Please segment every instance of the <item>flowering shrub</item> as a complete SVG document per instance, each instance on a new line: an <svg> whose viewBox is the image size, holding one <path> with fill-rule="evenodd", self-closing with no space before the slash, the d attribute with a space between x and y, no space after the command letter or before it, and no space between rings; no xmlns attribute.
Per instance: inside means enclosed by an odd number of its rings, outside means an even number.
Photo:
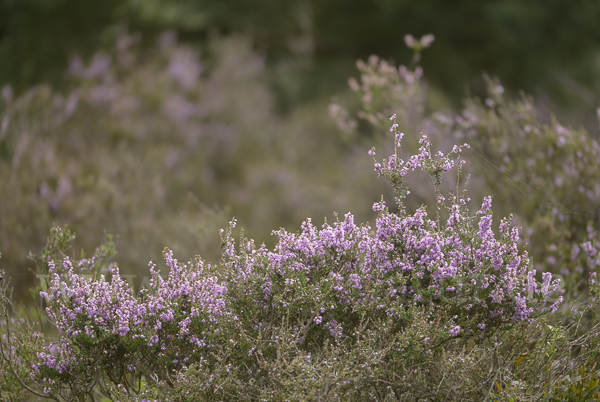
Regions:
<svg viewBox="0 0 600 402"><path fill-rule="evenodd" d="M420 152L404 162L395 154L375 165L376 172L389 180L396 189L400 213L391 213L382 201L373 205L378 214L374 231L368 225L358 226L349 212L343 219L317 229L308 218L296 235L283 229L273 233L280 239L272 251L242 236L238 245L233 238L234 219L222 234L222 259L218 265L207 264L200 258L185 264L175 259L171 250L163 252L169 273L164 279L154 263L149 264L152 277L149 288L137 299L116 266L104 262L112 247L99 248L90 259L73 260L55 251L47 260L52 283L44 293L49 319L56 324L59 338L39 353L31 375L49 397L68 400L99 392L109 398L141 400L159 397L164 400L263 398L279 399L332 398L339 394L363 400L371 395L426 395L425 389L416 386L438 370L432 364L458 348L497 345L543 315L544 299L555 291L559 283L546 274L540 284L528 266L527 253L518 246L519 233L506 218L501 224L498 239L492 230L491 197L486 198L475 215L469 215L465 196L452 195L448 204L436 187L436 220L429 220L425 206L409 214L401 203L408 193L402 179L411 170L422 169L438 181L443 173L463 164L455 158L464 147L455 147L449 154L433 153L428 139L422 136ZM66 247L73 234L55 229L52 244ZM449 217L444 224L438 216L440 208L447 208ZM462 394L481 394L480 385L474 385ZM396 135L397 148L403 135Z"/></svg>

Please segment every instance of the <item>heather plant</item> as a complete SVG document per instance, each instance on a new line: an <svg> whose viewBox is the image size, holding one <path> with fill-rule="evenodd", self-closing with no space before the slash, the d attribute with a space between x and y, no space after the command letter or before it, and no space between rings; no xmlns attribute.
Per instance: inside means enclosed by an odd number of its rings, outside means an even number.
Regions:
<svg viewBox="0 0 600 402"><path fill-rule="evenodd" d="M395 153L374 166L377 174L386 178L395 189L399 213L390 212L383 201L373 204L378 215L375 227L356 225L351 213L318 230L308 218L299 232L275 231L279 243L271 250L241 235L238 243L234 238L235 219L221 234L222 259L217 265L208 264L199 257L185 264L175 259L172 251L165 248L164 259L169 272L164 278L155 264L150 262L151 282L137 299L115 265L106 262L112 251L111 241L88 259L74 259L58 248L66 249L73 238L72 233L55 228L39 264L46 264L51 277L49 289L41 294L46 304L48 317L58 330L58 338L38 353L30 378L39 384L39 392L57 400L83 400L102 395L112 400L216 400L397 399L445 397L455 400L478 400L509 374L493 370L493 354L505 365L527 341L547 352L539 357L554 360L538 337L548 307L554 312L561 301L547 307L545 300L559 285L548 273L537 283L526 253L518 244L519 230L503 219L497 237L492 228L491 197L486 198L475 215L468 214L466 194L457 191L446 200L436 186L444 172L463 166L458 156L466 146L455 147L448 154L434 153L427 137L421 137L419 152L404 162L398 155L402 134L396 132ZM430 219L424 206L410 213L402 202L409 194L403 179L412 170L422 170L434 178L436 219ZM464 378L461 388L445 376L459 365ZM481 367L492 364L493 377L481 375ZM447 209L448 219L440 219L439 210ZM558 343L553 343L550 351L555 354ZM477 360L478 351L486 357Z"/></svg>
<svg viewBox="0 0 600 402"><path fill-rule="evenodd" d="M356 120L351 112L339 105L332 105L329 110L343 130L356 132L362 121L374 127L376 132L385 132L386 115L396 114L399 130L424 131L435 144L446 147L448 142L466 140L471 144L470 160L473 165L472 190L478 196L494 194L503 214L514 213L516 223L524 229L523 243L529 243L530 256L538 270L563 276L565 296L571 301L586 295L588 273L594 271L600 262L600 243L598 237L600 218L597 207L600 199L600 144L582 128L576 129L563 126L556 119L540 109L532 98L523 94L514 100L509 98L497 80L488 79L488 97L483 100L467 97L462 111L457 113L434 109L427 98L428 92L422 68L413 61L413 67L396 67L372 55L367 63L359 61L357 65L361 75L360 80L350 79L349 84L361 101ZM422 51L421 41L410 37L406 43L418 52ZM408 149L411 153L419 146L414 142L408 142Z"/></svg>

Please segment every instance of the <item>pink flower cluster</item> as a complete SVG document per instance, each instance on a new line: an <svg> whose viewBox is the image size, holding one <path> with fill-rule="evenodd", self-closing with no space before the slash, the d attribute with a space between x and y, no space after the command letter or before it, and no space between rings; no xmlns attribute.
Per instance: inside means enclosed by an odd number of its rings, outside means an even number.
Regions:
<svg viewBox="0 0 600 402"><path fill-rule="evenodd" d="M112 277L109 281L104 275L95 276L77 274L74 265L68 257L62 261L63 275L58 275L55 262L50 261L51 285L47 292L40 292L48 304L47 313L61 334L60 342L47 347L47 351L37 355L41 362L33 367L42 377L65 373L74 374L79 371L102 370L117 365L116 370L134 371L143 362L142 355L149 355L173 363L177 361L178 350L169 350L165 345L181 341L189 344L192 349L215 348L208 335L219 331L218 319L228 313L226 303L227 287L206 272L211 268L200 261L190 265L183 264L173 258L172 251L166 250L165 261L170 270L168 277L164 280L151 262L151 285L141 298L136 298L127 282L120 277L118 268L112 268Z"/></svg>

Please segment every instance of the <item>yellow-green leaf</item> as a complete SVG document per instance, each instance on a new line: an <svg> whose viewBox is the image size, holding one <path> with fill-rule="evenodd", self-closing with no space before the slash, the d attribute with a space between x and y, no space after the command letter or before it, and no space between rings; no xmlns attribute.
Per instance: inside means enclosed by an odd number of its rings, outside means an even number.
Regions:
<svg viewBox="0 0 600 402"><path fill-rule="evenodd" d="M523 353L525 354L521 354L521 355L515 362L517 366L518 368L518 366L528 355L528 353Z"/></svg>

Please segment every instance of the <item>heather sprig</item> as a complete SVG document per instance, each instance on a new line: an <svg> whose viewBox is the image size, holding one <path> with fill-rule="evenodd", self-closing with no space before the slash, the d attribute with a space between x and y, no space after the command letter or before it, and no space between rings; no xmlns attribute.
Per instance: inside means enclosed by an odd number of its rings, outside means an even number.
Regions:
<svg viewBox="0 0 600 402"><path fill-rule="evenodd" d="M437 203L436 205L437 225L439 230L440 226L439 217L440 206L445 200L440 191L440 187L442 180L442 173L449 171L458 165L458 175L460 175L460 168L465 162L459 158L455 159L451 159L452 155L459 155L463 148L471 148L466 143L460 146L454 145L451 151L444 155L440 150L434 155L431 150L432 144L426 135L422 135L419 141L420 146L418 150L418 154L410 156L409 160L405 162L404 160L398 157L398 151L405 133L398 133L398 124L396 121L397 117L395 113L390 119L393 123L390 131L394 133L394 154L380 163L376 162L375 157L375 147L369 151L369 155L373 156L375 170L379 176L385 177L390 183L394 189L396 197L395 198L402 216L405 212L405 207L403 201L410 192L404 186L404 178L407 173L419 168L428 174L432 179L434 184Z"/></svg>

